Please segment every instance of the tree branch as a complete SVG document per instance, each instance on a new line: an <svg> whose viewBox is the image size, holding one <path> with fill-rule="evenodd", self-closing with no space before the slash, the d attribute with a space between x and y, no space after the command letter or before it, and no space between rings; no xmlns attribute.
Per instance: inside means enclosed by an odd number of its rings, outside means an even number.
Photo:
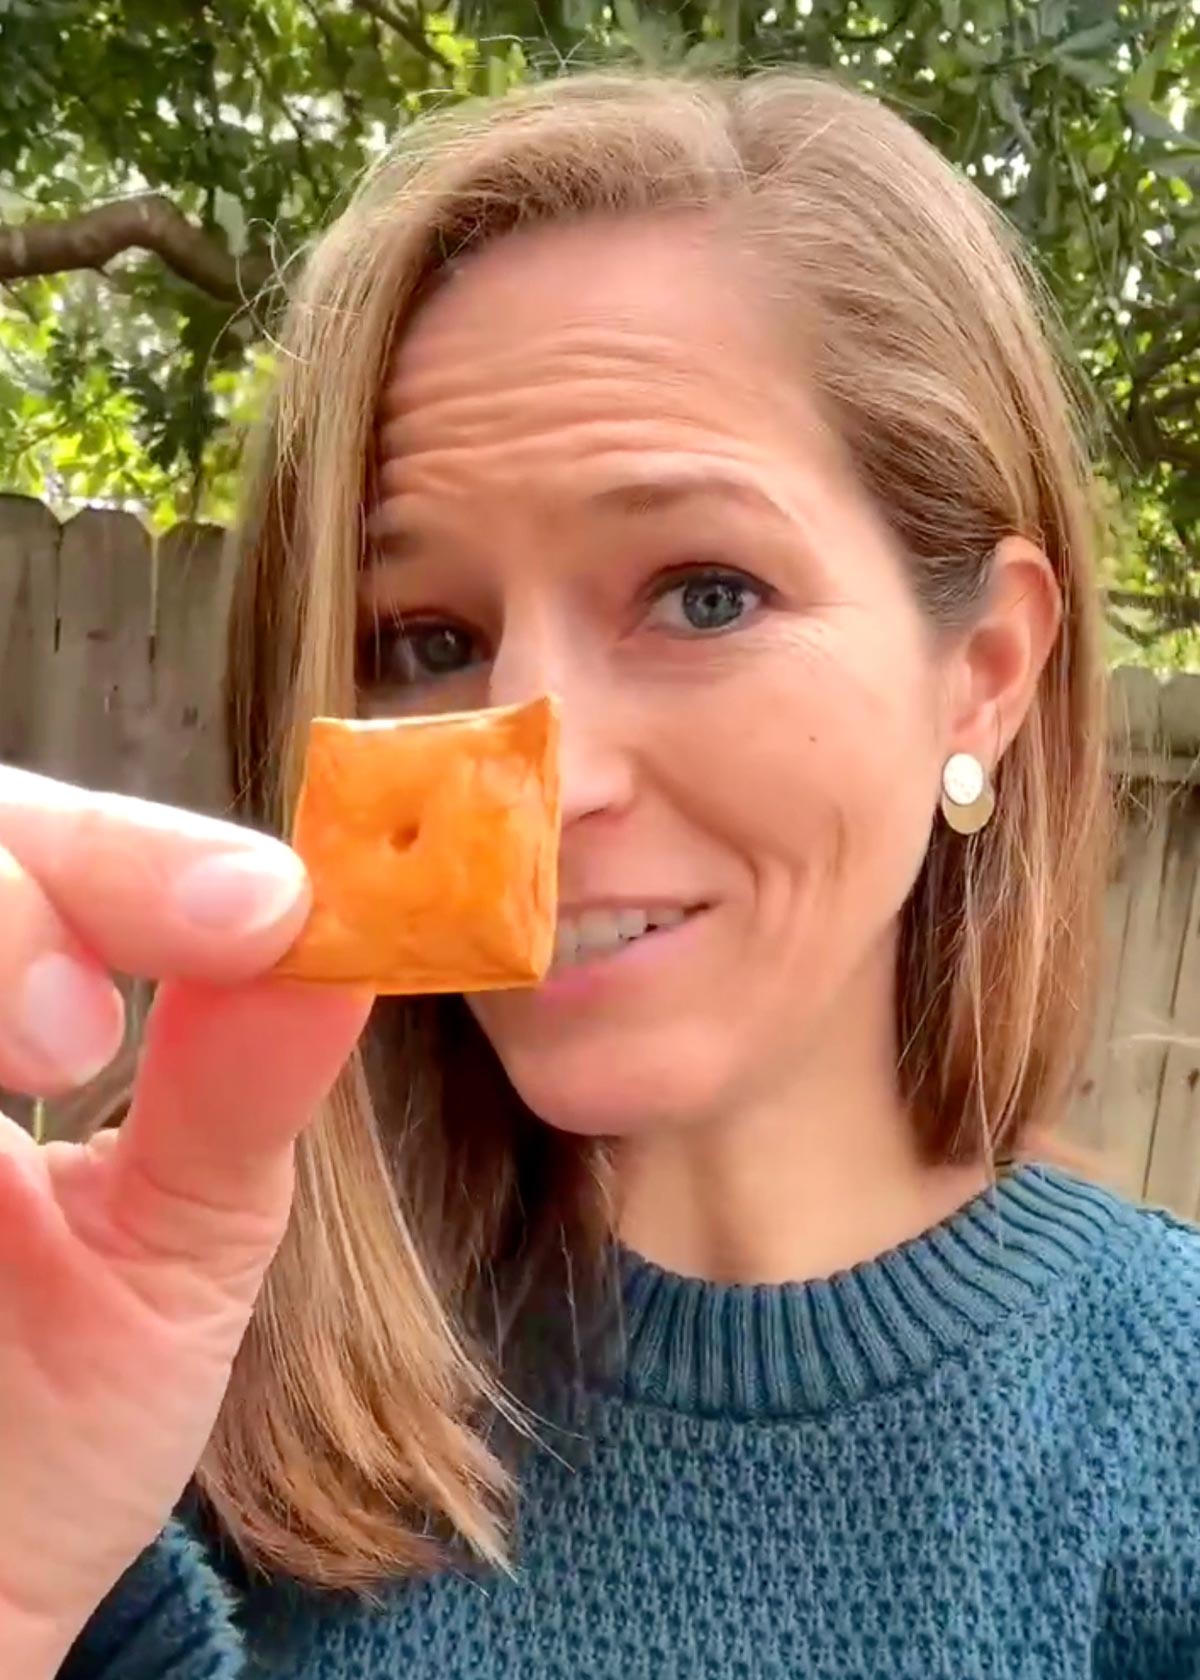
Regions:
<svg viewBox="0 0 1200 1680"><path fill-rule="evenodd" d="M406 17L387 0L351 0L355 8L370 16L393 31L430 62L449 72L453 71L453 65L428 38L419 19Z"/></svg>
<svg viewBox="0 0 1200 1680"><path fill-rule="evenodd" d="M1136 387L1142 391L1161 373L1176 363L1182 363L1192 356L1200 345L1200 322L1194 325L1181 327L1177 338L1168 337L1138 359L1132 368L1132 377ZM1200 305L1200 287L1195 301ZM1187 320L1186 314L1182 319Z"/></svg>
<svg viewBox="0 0 1200 1680"><path fill-rule="evenodd" d="M1131 590L1113 589L1106 592L1110 608L1147 611L1157 615L1158 622L1152 634L1156 636L1165 630L1183 628L1200 624L1200 598L1171 591L1160 593L1146 593ZM1121 628L1129 628L1122 623Z"/></svg>
<svg viewBox="0 0 1200 1680"><path fill-rule="evenodd" d="M191 222L162 195L152 193L131 197L63 218L0 225L0 281L86 269L100 269L125 250L140 249L157 255L175 274L215 299L236 303L248 300L270 280L274 268L268 256L258 252L238 260L228 254L213 238Z"/></svg>
<svg viewBox="0 0 1200 1680"><path fill-rule="evenodd" d="M1200 473L1200 439L1188 436L1185 429L1169 429L1163 423L1177 413L1182 416L1190 406L1200 412L1200 386L1183 386L1152 403L1143 403L1141 391L1134 385L1124 416L1114 416L1119 432L1142 465L1169 464L1188 474Z"/></svg>
<svg viewBox="0 0 1200 1680"><path fill-rule="evenodd" d="M1200 379L1190 383L1183 383L1156 399L1138 404L1140 412L1154 422L1180 414L1190 414L1200 417Z"/></svg>

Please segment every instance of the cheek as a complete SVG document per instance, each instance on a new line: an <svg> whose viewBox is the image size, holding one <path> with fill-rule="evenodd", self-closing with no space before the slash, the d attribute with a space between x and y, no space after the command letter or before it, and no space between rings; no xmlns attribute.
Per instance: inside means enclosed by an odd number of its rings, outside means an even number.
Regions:
<svg viewBox="0 0 1200 1680"><path fill-rule="evenodd" d="M899 908L917 873L927 844L940 770L937 673L917 634L882 647L857 614L838 624L802 624L755 653L742 670L692 696L686 726L674 730L661 759L683 797L689 797L700 823L744 857L763 891L791 896L801 883L808 892L849 888L889 913Z"/></svg>

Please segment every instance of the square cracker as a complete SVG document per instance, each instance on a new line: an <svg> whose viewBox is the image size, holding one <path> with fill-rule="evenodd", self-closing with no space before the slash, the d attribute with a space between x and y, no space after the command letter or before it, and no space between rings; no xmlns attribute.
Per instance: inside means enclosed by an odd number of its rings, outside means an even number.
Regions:
<svg viewBox="0 0 1200 1680"><path fill-rule="evenodd" d="M370 985L378 994L468 992L532 984L542 978L551 960L555 932L559 828L558 711L547 696L525 704L469 713L389 720L314 719L292 841L311 877L314 902L305 926L275 972L300 979Z"/></svg>

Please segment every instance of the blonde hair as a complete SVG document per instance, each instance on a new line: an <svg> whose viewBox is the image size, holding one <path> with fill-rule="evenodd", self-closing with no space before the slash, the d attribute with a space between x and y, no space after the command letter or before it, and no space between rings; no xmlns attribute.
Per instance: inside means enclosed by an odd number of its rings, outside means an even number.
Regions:
<svg viewBox="0 0 1200 1680"><path fill-rule="evenodd" d="M1065 621L1030 713L999 771L996 819L971 842L939 830L904 920L897 992L904 1089L931 1159L1012 1154L1062 1110L1082 1046L1105 861L1104 708L1085 460L1022 257L1001 218L922 138L880 104L809 73L775 72L740 82L629 77L568 79L417 123L311 255L282 330L280 376L260 472L251 490L230 636L229 714L236 783L249 818L286 833L310 717L354 711L354 607L380 379L396 340L447 262L524 223L675 207L717 209L774 263L778 305L797 304L813 392L907 556L917 595L936 622L967 621L984 593L996 543L1020 532L1045 550L1064 595ZM462 1007L419 1000L386 1009L322 1115L300 1143L295 1213L249 1329L198 1483L245 1558L317 1583L367 1587L398 1571L431 1566L455 1540L486 1560L503 1561L510 1476L494 1446L497 1422L520 1422L502 1384L507 1336L547 1255L600 1249L605 1219L590 1146L536 1124L509 1089Z"/></svg>

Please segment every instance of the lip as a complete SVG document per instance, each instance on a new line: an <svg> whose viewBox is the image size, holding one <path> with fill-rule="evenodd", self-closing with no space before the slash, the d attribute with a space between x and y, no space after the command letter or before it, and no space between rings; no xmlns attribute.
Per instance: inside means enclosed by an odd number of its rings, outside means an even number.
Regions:
<svg viewBox="0 0 1200 1680"><path fill-rule="evenodd" d="M669 893L661 895L643 893L636 898L628 896L602 896L558 902L557 912L559 919L576 918L589 912L602 911L615 913L625 910L642 910L648 908L679 910L690 916L709 907L700 900L682 900Z"/></svg>
<svg viewBox="0 0 1200 1680"><path fill-rule="evenodd" d="M662 964L686 956L687 949L712 913L713 906L708 904L687 907L681 904L679 908L687 910L685 920L670 927L650 932L615 949L606 950L551 970L540 984L528 995L547 1004L566 1004L591 1000L652 977ZM597 901L589 901L585 909L601 908ZM621 908L610 901L603 908ZM653 900L656 905L665 907L665 900ZM649 901L641 899L639 907Z"/></svg>

